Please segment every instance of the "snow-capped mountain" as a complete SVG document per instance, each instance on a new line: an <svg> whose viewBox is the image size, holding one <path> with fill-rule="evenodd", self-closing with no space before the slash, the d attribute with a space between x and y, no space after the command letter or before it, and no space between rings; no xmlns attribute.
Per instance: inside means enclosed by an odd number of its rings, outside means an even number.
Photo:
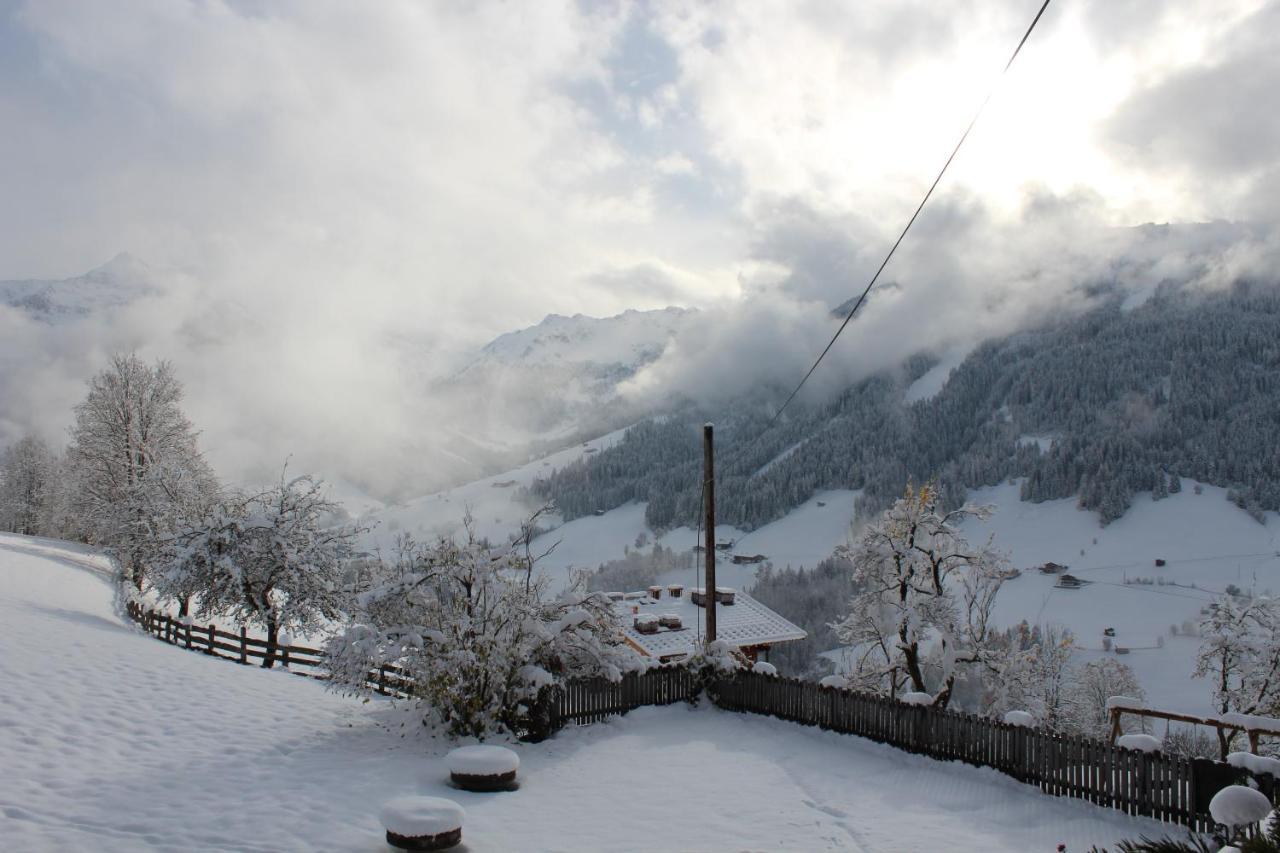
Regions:
<svg viewBox="0 0 1280 853"><path fill-rule="evenodd" d="M51 324L70 322L123 307L140 298L158 292L151 271L146 264L126 253L121 253L107 263L80 276L61 280L22 280L0 281L0 304L17 310L35 319Z"/></svg>
<svg viewBox="0 0 1280 853"><path fill-rule="evenodd" d="M495 444L551 449L582 436L598 435L637 416L618 395L618 386L661 355L696 316L696 311L672 307L654 311L630 311L608 318L550 315L537 325L500 336L482 348L466 366L431 390L475 415L473 439L482 434Z"/></svg>

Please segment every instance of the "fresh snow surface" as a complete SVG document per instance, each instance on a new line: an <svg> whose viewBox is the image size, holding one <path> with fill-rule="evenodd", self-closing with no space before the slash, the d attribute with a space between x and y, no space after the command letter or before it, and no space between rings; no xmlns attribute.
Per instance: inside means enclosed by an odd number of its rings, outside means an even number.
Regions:
<svg viewBox="0 0 1280 853"><path fill-rule="evenodd" d="M1030 712L1019 710L1011 710L1006 713L1003 718L1003 722L1007 724L1023 727L1034 727L1038 724L1035 718Z"/></svg>
<svg viewBox="0 0 1280 853"><path fill-rule="evenodd" d="M1233 766L1239 768L1246 769L1256 774L1267 774L1280 780L1280 759L1243 752L1232 752L1227 757L1227 762Z"/></svg>
<svg viewBox="0 0 1280 853"><path fill-rule="evenodd" d="M1255 789L1243 786L1229 786L1219 791L1210 801L1210 814L1217 823L1233 827L1242 827L1259 822L1267 818L1271 811L1271 804L1268 797Z"/></svg>
<svg viewBox="0 0 1280 853"><path fill-rule="evenodd" d="M924 692L912 691L901 694L898 698L900 702L910 705L930 705L934 702L934 698L931 694Z"/></svg>
<svg viewBox="0 0 1280 853"><path fill-rule="evenodd" d="M519 755L514 751L504 746L480 744L460 747L453 750L446 755L446 762L450 773L481 776L492 775L500 775L517 771L520 764Z"/></svg>
<svg viewBox="0 0 1280 853"><path fill-rule="evenodd" d="M465 810L452 800L436 797L406 795L394 799L385 804L380 811L380 819L385 829L397 835L412 838L437 835L462 828L465 817Z"/></svg>
<svg viewBox="0 0 1280 853"><path fill-rule="evenodd" d="M757 661L752 668L753 672L769 676L777 676L777 670L774 665L765 661Z"/></svg>
<svg viewBox="0 0 1280 853"><path fill-rule="evenodd" d="M1160 739L1148 734L1135 733L1122 735L1116 739L1116 745L1122 748L1150 753L1159 752L1162 748L1162 743Z"/></svg>
<svg viewBox="0 0 1280 853"><path fill-rule="evenodd" d="M1003 584L996 603L994 623L1010 627L1025 619L1032 624L1058 624L1072 629L1077 641L1076 660L1081 663L1116 654L1102 650L1103 629L1114 628L1113 646L1128 648L1130 653L1117 658L1134 669L1146 694L1144 705L1195 714L1212 713L1209 683L1191 676L1200 639L1182 634L1182 623L1199 624L1204 609L1228 584L1280 593L1280 560L1277 556L1280 515L1267 513L1267 524L1260 524L1225 499L1224 489L1205 485L1197 496L1194 481L1183 479L1181 491L1158 502L1139 494L1124 517L1103 528L1094 513L1077 509L1075 498L1038 503L1020 502L1017 483L970 491L969 500L976 504L993 504L998 508L989 522L967 522L963 532L977 542L994 533L994 545L1007 553L1023 575ZM1069 565L1069 573L1092 583L1072 590L1054 588L1057 577L1043 575L1033 568L1048 561ZM1162 579L1166 584L1124 584L1125 578ZM1179 636L1171 636L1170 625L1179 626ZM1156 558L1167 560L1163 568L1153 565Z"/></svg>
<svg viewBox="0 0 1280 853"><path fill-rule="evenodd" d="M466 809L465 844L470 851L541 850L590 851L770 849L883 853L948 850L1011 853L1054 850L1060 842L1075 851L1169 828L1080 801L1054 798L990 770L930 760L861 739L707 706L646 708L605 723L566 730L540 745L516 744L525 781L518 792L476 795L449 787L446 755L453 744L431 737L414 714L384 701L365 703L330 693L313 680L218 660L164 644L122 623L112 611L101 559L78 549L0 534L0 756L0 847L26 853L50 851L384 851L379 809L397 796L444 796Z"/></svg>

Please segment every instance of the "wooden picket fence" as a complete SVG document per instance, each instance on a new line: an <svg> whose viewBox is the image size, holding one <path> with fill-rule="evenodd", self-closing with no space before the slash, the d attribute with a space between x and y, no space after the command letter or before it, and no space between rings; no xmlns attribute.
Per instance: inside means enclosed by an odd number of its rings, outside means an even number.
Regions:
<svg viewBox="0 0 1280 853"><path fill-rule="evenodd" d="M798 680L744 671L710 683L708 698L725 710L760 714L862 737L933 758L992 768L1053 795L1081 799L1133 815L1149 817L1205 833L1216 828L1207 808L1214 794L1226 786L1251 781L1276 804L1280 788L1270 776L1253 774L1222 762L1124 749L1107 742L1006 724L1001 721ZM567 725L593 723L643 706L692 701L704 688L697 674L677 664L626 675L617 683L601 678L575 679L552 689L544 699L544 726L532 727L533 740L548 736ZM269 654L292 673L326 679L324 652L307 646L270 644L245 632L225 632L213 625L199 626L130 602L128 616L150 634L173 645L246 664L264 660ZM383 695L404 698L412 696L414 684L397 666L370 669L366 686Z"/></svg>
<svg viewBox="0 0 1280 853"><path fill-rule="evenodd" d="M603 678L573 680L555 689L551 709L551 723L554 730L571 723L588 724L644 706L669 704L694 699L702 688L695 674L685 667L678 665L667 665L650 669L642 673L629 673L618 682L611 682Z"/></svg>
<svg viewBox="0 0 1280 853"><path fill-rule="evenodd" d="M144 630L157 638L176 646L245 664L262 662L270 655L275 663L295 674L320 679L328 679L324 651L306 646L272 644L263 639L250 636L242 625L238 632L222 631L213 624L198 626L161 611L143 606L135 602L129 602L126 607L129 617ZM366 686L382 695L407 698L411 695L413 684L397 666L386 665L369 670Z"/></svg>
<svg viewBox="0 0 1280 853"><path fill-rule="evenodd" d="M710 696L718 706L731 710L763 714L866 738L930 757L993 768L1053 795L1082 799L1133 815L1144 816L1206 832L1215 828L1207 806L1213 795L1226 786L1251 778L1276 803L1276 785L1270 776L1257 776L1221 762L1124 749L1103 741L1006 724L998 720L819 685L813 682L743 672L713 684Z"/></svg>

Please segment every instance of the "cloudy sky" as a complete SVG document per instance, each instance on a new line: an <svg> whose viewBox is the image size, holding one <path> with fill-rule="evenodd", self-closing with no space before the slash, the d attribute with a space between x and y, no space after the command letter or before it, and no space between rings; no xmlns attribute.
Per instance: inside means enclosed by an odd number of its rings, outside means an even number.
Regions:
<svg viewBox="0 0 1280 853"><path fill-rule="evenodd" d="M709 308L787 355L769 360L780 382L813 354L815 311L859 291L997 75L1039 5L1037 0L644 3L244 2L0 0L0 279L73 277L126 250L207 300L211 293L257 320L255 338L236 355L197 356L159 335L141 347L175 359L196 386L228 392L212 374L269 368L280 380L236 392L235 408L309 396L334 383L348 408L384 407L392 441L412 423L392 402L405 379L380 360L381 342L412 338L428 358L442 357L553 313L599 315L676 304ZM888 277L902 286L880 302L881 330L849 345L847 365L899 341L906 326L947 346L956 326L993 334L1070 299L1072 283L1129 250L1116 226L1225 220L1256 226L1244 244L1214 249L1218 277L1270 257L1280 179L1280 4L1245 0L1056 0L997 94ZM215 433L235 423L207 390L195 404ZM1163 244L1143 269L1149 278L1179 265L1180 251ZM670 363L645 377L650 386L682 381ZM939 298L954 303L953 315L936 317ZM684 363L725 359L703 352Z"/></svg>

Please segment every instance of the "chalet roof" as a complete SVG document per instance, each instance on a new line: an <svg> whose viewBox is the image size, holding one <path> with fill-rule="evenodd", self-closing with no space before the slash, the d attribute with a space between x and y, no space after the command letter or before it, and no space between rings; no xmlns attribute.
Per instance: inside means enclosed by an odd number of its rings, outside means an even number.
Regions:
<svg viewBox="0 0 1280 853"><path fill-rule="evenodd" d="M687 592L681 598L671 598L665 590L656 601L646 593L617 602L613 605L628 641L647 656L667 659L693 654L703 636L705 615L703 607L692 604ZM717 636L737 647L773 644L803 639L807 635L805 631L743 592L737 591L734 605L716 604ZM643 614L652 615L675 614L681 618L682 629L661 628L657 634L642 634L633 627L634 617Z"/></svg>

